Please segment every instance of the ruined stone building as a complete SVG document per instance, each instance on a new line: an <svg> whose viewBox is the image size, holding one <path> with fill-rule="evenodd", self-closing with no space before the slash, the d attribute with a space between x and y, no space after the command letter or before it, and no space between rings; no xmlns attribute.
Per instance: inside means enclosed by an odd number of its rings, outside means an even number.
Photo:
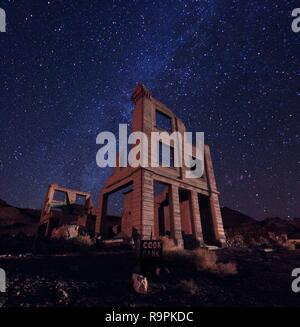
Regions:
<svg viewBox="0 0 300 327"><path fill-rule="evenodd" d="M89 234L94 235L96 217L98 213L97 209L93 206L91 195L91 193L84 192L63 187L53 183L49 185L41 215L38 231L38 235L50 237L56 229L62 226L68 226L70 234L75 228L77 232L79 227L84 230Z"/></svg>
<svg viewBox="0 0 300 327"><path fill-rule="evenodd" d="M99 214L96 221L95 232L105 239L113 237L119 234L131 237L139 237L143 239L156 239L165 235L170 236L179 247L188 247L192 244L205 245L215 245L222 246L225 242L225 237L219 203L218 194L209 147L205 144L204 151L205 172L202 178L193 179L185 177L185 169L191 169L184 166L179 168L171 167L151 167L147 168L119 167L115 168L112 174L107 180L99 195ZM135 107L133 112L132 131L142 131L150 138L150 132L165 130L170 133L176 131L182 133L186 131L184 123L168 108L162 103L155 99L143 84L138 84L134 91L132 98ZM113 209L116 204L121 202L122 210L116 213ZM151 153L149 144L149 159Z"/></svg>

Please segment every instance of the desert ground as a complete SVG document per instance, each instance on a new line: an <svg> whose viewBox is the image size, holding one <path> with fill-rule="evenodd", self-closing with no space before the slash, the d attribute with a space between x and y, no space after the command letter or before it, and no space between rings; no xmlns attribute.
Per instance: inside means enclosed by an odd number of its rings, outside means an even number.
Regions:
<svg viewBox="0 0 300 327"><path fill-rule="evenodd" d="M229 269L212 269L206 265L199 269L183 254L179 257L175 255L165 255L164 268L159 276L148 276L149 288L148 294L138 294L134 292L131 281L131 274L138 271L138 258L134 251L117 249L92 253L61 255L0 256L0 267L6 270L7 276L7 292L0 295L1 306L8 307L20 306L25 307L64 306L87 307L138 307L149 306L153 307L168 306L207 307L218 306L222 307L243 306L300 306L300 293L293 293L291 289L292 279L291 272L295 267L300 267L300 250L279 250L269 253L254 249L226 249L216 250L217 263L229 264ZM232 272L232 265L237 270Z"/></svg>

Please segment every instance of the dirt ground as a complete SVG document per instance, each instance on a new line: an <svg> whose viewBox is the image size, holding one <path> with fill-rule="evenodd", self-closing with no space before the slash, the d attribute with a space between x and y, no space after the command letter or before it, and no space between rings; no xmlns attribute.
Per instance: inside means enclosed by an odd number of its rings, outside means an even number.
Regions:
<svg viewBox="0 0 300 327"><path fill-rule="evenodd" d="M109 251L90 254L81 254L54 256L0 257L0 268L5 269L7 276L7 292L0 294L0 305L6 307L24 306L44 307L53 306L106 307L175 306L207 307L220 306L300 306L300 293L293 293L291 289L292 278L291 273L293 269L300 266L300 250L292 251L280 251L264 254L257 250L241 250L223 249L217 251L219 262L236 262L238 274L233 276L223 276L205 271L197 271L184 266L173 263L166 266L170 272L164 274L159 278L149 277L150 289L147 295L136 294L133 290L131 283L131 274L137 271L138 263L136 255L129 251ZM184 280L193 280L194 289L190 290L178 286Z"/></svg>

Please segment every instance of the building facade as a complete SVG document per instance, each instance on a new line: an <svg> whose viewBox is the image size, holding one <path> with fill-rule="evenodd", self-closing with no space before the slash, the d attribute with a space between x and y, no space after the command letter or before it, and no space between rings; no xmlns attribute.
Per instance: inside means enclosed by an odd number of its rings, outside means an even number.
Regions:
<svg viewBox="0 0 300 327"><path fill-rule="evenodd" d="M178 247L187 247L195 245L214 245L221 246L225 244L225 236L219 202L219 194L217 189L209 146L204 145L204 163L205 171L203 176L199 178L186 178L185 172L188 168L184 166L180 167L116 167L111 175L107 180L99 195L98 207L99 211L96 221L95 232L106 240L121 233L130 237L144 239L157 239L166 235L173 239ZM170 132L176 131L183 134L186 130L184 123L165 105L153 97L148 89L142 84L138 84L135 89L132 98L134 105L132 124L132 131L143 131L150 139L151 132L160 132L164 130ZM121 201L122 210L116 214L110 213L115 201ZM151 161L151 148L149 144L148 149L148 157Z"/></svg>
<svg viewBox="0 0 300 327"><path fill-rule="evenodd" d="M99 216L97 209L93 206L91 193L85 192L64 187L54 183L49 185L45 198L44 205L42 209L38 230L37 229L38 236L51 237L54 231L61 226L77 226L85 229L90 234L94 236L96 216Z"/></svg>

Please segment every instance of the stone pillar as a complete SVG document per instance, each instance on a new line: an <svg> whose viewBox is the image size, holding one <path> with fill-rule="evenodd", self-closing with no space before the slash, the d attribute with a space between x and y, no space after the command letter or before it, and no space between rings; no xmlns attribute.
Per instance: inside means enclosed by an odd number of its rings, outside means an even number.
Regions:
<svg viewBox="0 0 300 327"><path fill-rule="evenodd" d="M50 227L51 221L51 217L50 217L47 222L47 229L46 227L45 237L47 237L47 238L51 236L50 233Z"/></svg>
<svg viewBox="0 0 300 327"><path fill-rule="evenodd" d="M72 204L76 203L76 193L74 192L66 192L67 200L66 198L67 204Z"/></svg>
<svg viewBox="0 0 300 327"><path fill-rule="evenodd" d="M193 235L195 238L199 243L199 245L203 245L204 244L203 237L201 221L201 215L199 206L198 193L194 191L191 191L190 196L190 201L193 229Z"/></svg>
<svg viewBox="0 0 300 327"><path fill-rule="evenodd" d="M133 187L132 196L131 207L132 205L131 214L131 221L132 231L134 238L141 238L142 232L142 172L140 169L138 172L134 174L133 179Z"/></svg>
<svg viewBox="0 0 300 327"><path fill-rule="evenodd" d="M177 246L182 247L184 246L182 236L181 219L180 212L179 195L179 191L177 186L171 184L169 187L169 199L170 211L171 233L171 237L174 239Z"/></svg>
<svg viewBox="0 0 300 327"><path fill-rule="evenodd" d="M213 223L215 238L219 245L226 245L226 240L221 213L220 208L215 178L210 151L209 147L205 144L205 162L206 174L209 187L210 191L210 195L209 199L210 203L210 207Z"/></svg>
<svg viewBox="0 0 300 327"><path fill-rule="evenodd" d="M56 184L50 184L48 187L48 189L44 203L44 205L41 217L41 223L43 219L45 216L46 218L47 213L48 215L50 211L50 204L53 199L55 190Z"/></svg>
<svg viewBox="0 0 300 327"><path fill-rule="evenodd" d="M216 240L219 244L219 245L223 246L226 244L226 240L221 213L220 208L218 196L218 194L214 193L213 192L210 196L210 206L213 223L214 231Z"/></svg>
<svg viewBox="0 0 300 327"><path fill-rule="evenodd" d="M45 201L43 210L42 211L41 220L40 218L40 223L47 223L47 226L44 237L49 237L50 235L50 231L51 209L50 204L54 196L55 188L56 186L57 188L57 184L50 184L48 187L48 189Z"/></svg>
<svg viewBox="0 0 300 327"><path fill-rule="evenodd" d="M142 239L147 239L154 238L155 234L154 227L154 183L153 178L150 172L144 170L142 173L142 200L141 198L142 204L142 227L141 229Z"/></svg>

